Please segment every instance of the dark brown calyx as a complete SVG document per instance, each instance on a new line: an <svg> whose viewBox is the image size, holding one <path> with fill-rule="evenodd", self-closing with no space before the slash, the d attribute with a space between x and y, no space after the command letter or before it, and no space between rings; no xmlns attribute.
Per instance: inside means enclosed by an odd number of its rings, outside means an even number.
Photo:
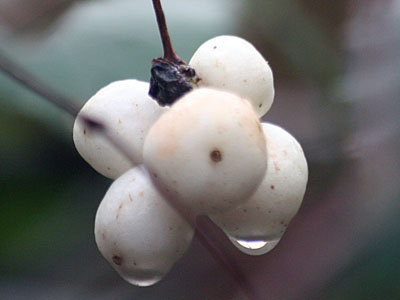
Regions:
<svg viewBox="0 0 400 300"><path fill-rule="evenodd" d="M192 90L197 81L195 70L189 66L182 64L178 64L164 58L155 58L152 63L149 95L155 99L161 106L170 105L185 94Z"/></svg>
<svg viewBox="0 0 400 300"><path fill-rule="evenodd" d="M157 101L161 106L170 105L176 100L191 90L192 90L199 80L196 76L196 71L185 63L175 52L172 46L167 27L165 18L160 0L153 0L153 4L156 16L161 38L164 51L164 57L153 59L152 63L150 85L149 95Z"/></svg>

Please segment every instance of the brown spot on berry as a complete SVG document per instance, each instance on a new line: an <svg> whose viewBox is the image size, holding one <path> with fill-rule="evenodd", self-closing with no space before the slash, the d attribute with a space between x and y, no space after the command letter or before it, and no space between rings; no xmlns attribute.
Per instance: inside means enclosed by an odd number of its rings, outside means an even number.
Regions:
<svg viewBox="0 0 400 300"><path fill-rule="evenodd" d="M276 186L272 185L269 187L273 190L276 188L274 187Z"/></svg>
<svg viewBox="0 0 400 300"><path fill-rule="evenodd" d="M121 266L122 264L122 258L120 256L114 255L112 258L112 260L116 265Z"/></svg>
<svg viewBox="0 0 400 300"><path fill-rule="evenodd" d="M131 202L133 202L133 198L131 194L129 194L129 198Z"/></svg>
<svg viewBox="0 0 400 300"><path fill-rule="evenodd" d="M106 240L106 234L104 231L102 234L102 239L105 240Z"/></svg>
<svg viewBox="0 0 400 300"><path fill-rule="evenodd" d="M222 161L222 154L218 149L214 150L210 152L210 156L211 160L217 163L218 162Z"/></svg>
<svg viewBox="0 0 400 300"><path fill-rule="evenodd" d="M118 208L117 211L116 219L118 220L120 216L120 212L123 206L123 203L121 203Z"/></svg>
<svg viewBox="0 0 400 300"><path fill-rule="evenodd" d="M214 46L213 49L217 49L217 46Z"/></svg>
<svg viewBox="0 0 400 300"><path fill-rule="evenodd" d="M83 132L85 136L87 133L86 128L85 127Z"/></svg>
<svg viewBox="0 0 400 300"><path fill-rule="evenodd" d="M261 108L263 104L261 102L258 107Z"/></svg>

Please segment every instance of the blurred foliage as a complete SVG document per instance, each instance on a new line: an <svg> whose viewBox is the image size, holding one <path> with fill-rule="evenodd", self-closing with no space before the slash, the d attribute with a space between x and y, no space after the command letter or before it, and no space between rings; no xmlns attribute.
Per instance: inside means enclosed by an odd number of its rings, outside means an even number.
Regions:
<svg viewBox="0 0 400 300"><path fill-rule="evenodd" d="M97 203L95 196L101 197L106 188L103 180L87 167L74 163L80 159L71 146L56 134L51 132L48 127L36 122L29 118L4 108L3 103L0 107L1 122L0 149L1 164L0 177L0 196L1 202L0 216L3 226L0 227L0 265L12 272L18 272L27 268L41 266L45 260L48 264L54 263L62 252L67 251L70 246L91 235L90 229ZM80 187L87 179L81 173L88 173L95 178L88 184L96 188L92 195L86 195L90 201L83 201L85 196ZM93 217L88 219L88 213Z"/></svg>
<svg viewBox="0 0 400 300"><path fill-rule="evenodd" d="M315 3L305 2L306 6L300 2L287 0L277 1L252 0L246 8L250 13L246 14L252 19L246 21L246 31L253 43L263 50L267 46L270 53L269 60L275 71L277 78L295 79L305 81L310 81L319 86L325 88L333 83L337 80L341 67L341 60L336 39L334 39L322 25L317 18L307 11L307 7L315 8L328 8L319 2ZM328 6L340 7L336 1ZM333 28L332 24L328 24L327 28ZM328 15L333 16L338 15L331 13Z"/></svg>
<svg viewBox="0 0 400 300"><path fill-rule="evenodd" d="M398 252L400 245L399 234L400 236L400 220L396 214L390 223L386 232L376 238L375 242L366 249L344 270L333 279L329 287L323 291L319 298L322 300L333 300L338 299L347 300L354 299L373 300L378 299L393 300L398 299L400 292L400 287L399 283L400 275L400 260ZM397 195L397 201L400 201L400 195Z"/></svg>
<svg viewBox="0 0 400 300"><path fill-rule="evenodd" d="M18 35L0 37L1 49L16 61L47 84L82 104L99 89L112 81L129 78L135 78L148 81L152 58L163 55L151 1L123 1L92 1L76 4L49 29L31 38L22 38ZM193 2L181 6L179 10L173 11L174 3L165 9L170 21L170 30L176 50L185 59L189 59L200 43L214 34L222 34L230 31L226 16L218 13L223 4L219 2L211 6L216 9L209 8L210 2L198 5ZM6 78L0 74L0 88L3 93L2 101L32 117L51 123L51 128L62 126L59 119L64 114L45 102ZM194 16L185 12L195 9L200 13ZM200 15L209 14L205 25ZM181 2L174 0L175 4Z"/></svg>

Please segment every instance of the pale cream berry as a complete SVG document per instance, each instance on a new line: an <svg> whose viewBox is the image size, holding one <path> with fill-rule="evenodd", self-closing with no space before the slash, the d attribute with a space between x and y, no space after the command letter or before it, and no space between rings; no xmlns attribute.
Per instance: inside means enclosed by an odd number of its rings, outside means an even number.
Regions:
<svg viewBox="0 0 400 300"><path fill-rule="evenodd" d="M126 172L113 183L107 192L98 209L95 222L95 236L97 245L101 253L116 271L129 283L140 286L149 286L161 280L183 254L189 246L194 233L193 229L168 203L155 187L146 169L139 166Z"/></svg>
<svg viewBox="0 0 400 300"><path fill-rule="evenodd" d="M208 88L199 88L192 91L179 100L153 125L146 138L143 150L144 161L160 191L168 197L175 200L195 213L205 213L221 211L225 211L238 205L253 193L264 176L267 162L265 140L257 115L249 102L233 94Z"/></svg>
<svg viewBox="0 0 400 300"><path fill-rule="evenodd" d="M291 220L296 214L302 202L305 193L308 177L308 168L304 153L300 145L292 135L282 128L272 124L264 123L262 125L267 143L268 161L268 166L263 180L255 193L243 204L231 211L221 214L216 214L211 216L212 220L223 229L231 239L245 242L258 241L261 243L268 241L279 241L289 224Z"/></svg>
<svg viewBox="0 0 400 300"><path fill-rule="evenodd" d="M121 141L126 149L135 159L136 164L142 163L142 149L144 140L148 130L159 117L166 109L161 107L152 99L148 95L149 84L147 83L135 80L123 80L114 82L98 91L93 97L88 100L81 110L79 114L94 118L104 124L108 133ZM128 158L107 139L102 132L96 132L81 121L78 117L75 122L73 130L73 138L76 148L82 157L97 171L107 177L115 179L134 165Z"/></svg>
<svg viewBox="0 0 400 300"><path fill-rule="evenodd" d="M198 83L199 86L211 87L228 91L237 94L251 102L259 117L262 117L270 108L273 102L274 94L273 73L268 63L252 44L241 38L234 36L218 36L207 41L199 47L188 64L195 69L197 76L201 79Z"/></svg>

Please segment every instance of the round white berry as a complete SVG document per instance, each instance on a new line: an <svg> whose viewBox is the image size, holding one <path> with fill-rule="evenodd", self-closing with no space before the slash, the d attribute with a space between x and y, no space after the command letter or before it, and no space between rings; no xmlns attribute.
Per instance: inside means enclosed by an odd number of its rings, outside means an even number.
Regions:
<svg viewBox="0 0 400 300"><path fill-rule="evenodd" d="M252 44L241 38L233 36L218 36L207 41L198 48L188 64L195 69L197 75L201 79L198 84L200 86L213 87L235 93L251 102L255 109L259 117L263 116L270 108L273 102L274 95L273 76L272 71L268 63Z"/></svg>
<svg viewBox="0 0 400 300"><path fill-rule="evenodd" d="M91 117L102 122L110 134L121 140L127 149L135 158L135 163L139 164L142 163L142 150L144 139L148 130L166 109L161 107L155 101L148 96L149 84L147 83L135 80L124 80L114 82L98 91L93 97L88 100L81 110L75 122L73 130L73 138L76 148L82 157L97 171L107 177L112 178L116 178L133 166L133 162L129 161L121 151L115 148L105 136L101 133L94 132L79 119L80 114Z"/></svg>
<svg viewBox="0 0 400 300"><path fill-rule="evenodd" d="M145 169L140 166L127 171L113 183L107 192L98 209L95 222L95 234L96 242L101 253L117 272L129 283L140 286L146 286L154 284L163 278L177 260L181 257L188 247L192 239L194 230L166 201L154 186L150 177Z"/></svg>
<svg viewBox="0 0 400 300"><path fill-rule="evenodd" d="M233 208L253 193L264 176L267 162L265 140L258 118L251 105L248 101L230 93L207 88L198 88L187 94L179 100L164 114L160 118L149 131L144 144L143 153L144 161L161 192L171 199L176 200L195 213L205 213L223 211Z"/></svg>
<svg viewBox="0 0 400 300"><path fill-rule="evenodd" d="M267 143L268 165L265 176L262 182L255 193L243 204L231 211L221 214L216 214L210 217L223 229L229 237L235 240L242 241L242 245L247 241L256 241L263 242L279 240L284 233L291 219L295 216L301 204L306 188L308 177L308 170L307 163L302 148L292 135L283 129L275 125L264 123L262 125Z"/></svg>

